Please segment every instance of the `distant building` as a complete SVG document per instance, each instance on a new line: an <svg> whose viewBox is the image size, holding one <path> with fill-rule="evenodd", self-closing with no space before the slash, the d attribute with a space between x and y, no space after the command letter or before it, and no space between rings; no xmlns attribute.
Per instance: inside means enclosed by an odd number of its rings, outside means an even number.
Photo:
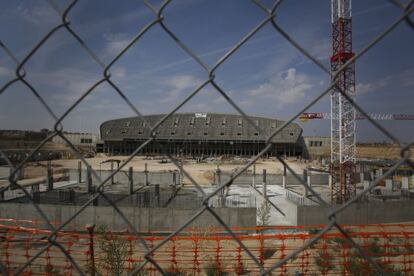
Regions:
<svg viewBox="0 0 414 276"><path fill-rule="evenodd" d="M304 149L304 157L312 159L314 159L322 157L330 157L330 153L331 141L330 137L324 136L305 136L303 137Z"/></svg>
<svg viewBox="0 0 414 276"><path fill-rule="evenodd" d="M250 156L256 155L266 147L266 139L285 122L279 120L268 118L250 116L248 121L240 115L209 113L178 113L169 117L155 130L156 142L151 142L143 148L140 154L179 154L189 156L204 156L227 155ZM152 126L161 120L165 114L143 116L145 120L138 117L125 118L108 121L103 123L100 128L103 144L101 150L106 153L113 155L129 155L151 137L150 128L146 123ZM295 123L291 123L271 139L272 145L265 155L273 155L277 153L281 155L292 156L302 155L303 140L301 139L302 129Z"/></svg>
<svg viewBox="0 0 414 276"><path fill-rule="evenodd" d="M76 133L64 132L63 134L73 145L78 146L87 146L95 148L100 139L99 140L99 135L90 133ZM59 136L55 136L54 138L53 136L52 142L57 143L62 143L66 144L66 141Z"/></svg>
<svg viewBox="0 0 414 276"><path fill-rule="evenodd" d="M57 159L65 158L69 158L73 156L73 150L67 145L63 139L57 136L48 141L38 150L36 154L32 154L32 151L38 147L51 133L46 129L42 129L41 131L21 130L0 130L0 147L9 161L16 163L20 162L29 156L29 161L37 161ZM68 140L81 150L82 153L86 153L93 156L96 151L96 144L99 140L99 136L95 134L83 133L63 133ZM0 164L7 164L6 160L0 157Z"/></svg>

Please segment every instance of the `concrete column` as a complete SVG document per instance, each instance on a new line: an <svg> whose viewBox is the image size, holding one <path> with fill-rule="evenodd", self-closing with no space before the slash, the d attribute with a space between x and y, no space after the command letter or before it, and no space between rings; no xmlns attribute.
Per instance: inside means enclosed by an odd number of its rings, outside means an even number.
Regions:
<svg viewBox="0 0 414 276"><path fill-rule="evenodd" d="M375 174L376 176L374 177L378 178L382 176L383 174L383 169L381 168L379 169L377 169Z"/></svg>
<svg viewBox="0 0 414 276"><path fill-rule="evenodd" d="M113 173L114 169L114 162L110 162L110 166L111 174ZM114 182L114 176L112 176L111 179L111 183L113 186Z"/></svg>
<svg viewBox="0 0 414 276"><path fill-rule="evenodd" d="M267 197L267 174L266 169L263 169L263 178L262 182L263 188L263 195L266 199Z"/></svg>
<svg viewBox="0 0 414 276"><path fill-rule="evenodd" d="M148 170L147 163L145 163L144 173L145 175L145 186L148 186L149 185L148 178Z"/></svg>
<svg viewBox="0 0 414 276"><path fill-rule="evenodd" d="M82 181L82 162L80 161L78 161L78 183L81 183Z"/></svg>
<svg viewBox="0 0 414 276"><path fill-rule="evenodd" d="M51 161L49 160L47 163L47 191L52 191L53 189L53 173L51 165Z"/></svg>
<svg viewBox="0 0 414 276"><path fill-rule="evenodd" d="M303 174L303 178L304 182L308 184L309 186L308 179L308 170L306 169L304 169ZM309 193L307 188L305 187L304 186L305 191L304 192L304 196L307 197L308 197Z"/></svg>
<svg viewBox="0 0 414 276"><path fill-rule="evenodd" d="M33 194L35 192L39 192L39 184L32 184L31 187L31 193Z"/></svg>
<svg viewBox="0 0 414 276"><path fill-rule="evenodd" d="M376 180L375 179L374 171L370 171L370 180L372 181Z"/></svg>
<svg viewBox="0 0 414 276"><path fill-rule="evenodd" d="M225 207L225 188L223 187L219 192L218 194L219 204L220 207ZM217 165L216 173L217 175L217 187L221 186L222 182L221 175L221 171L219 165Z"/></svg>
<svg viewBox="0 0 414 276"><path fill-rule="evenodd" d="M75 195L76 195L74 190L72 189L71 189L67 192L69 192L69 202L73 204L74 202L75 204Z"/></svg>
<svg viewBox="0 0 414 276"><path fill-rule="evenodd" d="M392 179L386 179L385 181L385 185L386 189L392 191L393 188L393 184Z"/></svg>
<svg viewBox="0 0 414 276"><path fill-rule="evenodd" d="M155 184L154 190L155 194L155 201L157 205L157 207L160 207L160 186L159 184Z"/></svg>
<svg viewBox="0 0 414 276"><path fill-rule="evenodd" d="M369 185L370 185L370 181L366 180L363 181L363 186L364 190L368 189Z"/></svg>
<svg viewBox="0 0 414 276"><path fill-rule="evenodd" d="M98 206L99 200L98 202L99 197L97 197L93 200L92 205L94 206Z"/></svg>
<svg viewBox="0 0 414 276"><path fill-rule="evenodd" d="M253 174L252 183L253 187L256 187L256 180L255 182L256 178L255 180L256 176L256 164L253 164Z"/></svg>
<svg viewBox="0 0 414 276"><path fill-rule="evenodd" d="M183 163L184 162L180 161L180 166L181 164L180 169L180 176L181 186L185 185L184 184L184 173L182 169L183 165Z"/></svg>
<svg viewBox="0 0 414 276"><path fill-rule="evenodd" d="M221 184L221 171L219 167L219 165L217 165L216 173L217 175L217 186L220 186Z"/></svg>
<svg viewBox="0 0 414 276"><path fill-rule="evenodd" d="M173 176L172 184L170 185L172 188L172 193L175 194L177 187L177 181L176 172L174 171L172 176Z"/></svg>
<svg viewBox="0 0 414 276"><path fill-rule="evenodd" d="M40 203L40 193L41 192L37 191L33 193L32 192L32 196L34 203Z"/></svg>
<svg viewBox="0 0 414 276"><path fill-rule="evenodd" d="M282 182L283 188L287 189L285 188L287 188L286 178L287 174L287 170L285 165L283 165L283 171Z"/></svg>
<svg viewBox="0 0 414 276"><path fill-rule="evenodd" d="M92 192L92 179L91 168L92 167L88 166L87 165L86 176L87 192L90 193Z"/></svg>
<svg viewBox="0 0 414 276"><path fill-rule="evenodd" d="M362 172L360 172L360 183L363 183L364 181L364 173Z"/></svg>
<svg viewBox="0 0 414 276"><path fill-rule="evenodd" d="M401 185L401 189L403 189L408 190L409 188L409 183L408 179L409 181L408 177L402 177L401 180L402 181Z"/></svg>
<svg viewBox="0 0 414 276"><path fill-rule="evenodd" d="M133 167L129 167L129 172L128 176L129 182L129 193L132 194L134 193L134 187L133 172Z"/></svg>
<svg viewBox="0 0 414 276"><path fill-rule="evenodd" d="M173 177L172 186L176 187L177 185L177 176L175 171L174 170L172 177Z"/></svg>

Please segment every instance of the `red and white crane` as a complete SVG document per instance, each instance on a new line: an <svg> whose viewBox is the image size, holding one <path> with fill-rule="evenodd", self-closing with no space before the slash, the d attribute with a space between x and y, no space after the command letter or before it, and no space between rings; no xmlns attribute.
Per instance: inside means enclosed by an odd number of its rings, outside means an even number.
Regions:
<svg viewBox="0 0 414 276"><path fill-rule="evenodd" d="M331 199L332 203L341 204L354 196L356 191L355 186L355 182L356 138L356 114L355 109L351 102L343 95L339 92L338 88L334 88L331 93L331 168L332 184ZM354 55L352 48L352 21L351 0L331 0L332 26L332 40L331 73L332 81L337 82L337 85L350 99L355 100L355 63L347 63ZM346 68L342 68L345 64Z"/></svg>

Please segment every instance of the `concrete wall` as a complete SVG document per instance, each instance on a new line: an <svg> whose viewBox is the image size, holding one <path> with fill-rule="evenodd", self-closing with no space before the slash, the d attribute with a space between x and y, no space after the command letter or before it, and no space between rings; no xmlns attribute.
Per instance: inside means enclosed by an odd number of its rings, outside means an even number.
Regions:
<svg viewBox="0 0 414 276"><path fill-rule="evenodd" d="M306 150L304 150L310 159L316 159L320 157L329 157L330 155L330 137L318 136L305 136L303 137Z"/></svg>
<svg viewBox="0 0 414 276"><path fill-rule="evenodd" d="M119 207L132 224L141 232L172 231L176 229L186 222L197 210L189 210L162 208L147 208L125 207ZM121 219L120 215L115 211L113 207L99 207L89 206L63 229L67 231L84 230L86 224L105 225L112 229L117 230L127 229L125 222ZM227 224L232 227L254 227L256 224L256 208L215 208L215 210L223 220ZM9 203L2 203L0 206L0 218L7 218L35 220L41 221L41 217L31 204ZM40 206L50 220L60 224L72 216L80 208L79 206L51 205L43 204ZM203 228L212 227L220 227L217 221L209 212L205 211L202 215L195 220L190 226ZM42 228L46 225L40 225Z"/></svg>
<svg viewBox="0 0 414 276"><path fill-rule="evenodd" d="M312 174L314 173L310 174L310 180L312 185L329 185L329 174Z"/></svg>
<svg viewBox="0 0 414 276"><path fill-rule="evenodd" d="M99 135L90 133L64 133L64 135L72 144L77 145L86 145L84 146L91 145L95 145L99 140ZM60 136L56 136L51 139L55 143L61 143L66 144L66 143ZM90 143L86 143L83 139L90 139L91 141Z"/></svg>
<svg viewBox="0 0 414 276"><path fill-rule="evenodd" d="M414 201L405 200L407 201L372 202L366 203L357 203L353 204L337 215L338 222L341 224L360 224L383 223L392 223L414 221ZM296 206L291 202L292 207L290 211L292 218L291 222L295 225L307 225L324 224L328 223L327 217L330 209L318 206Z"/></svg>

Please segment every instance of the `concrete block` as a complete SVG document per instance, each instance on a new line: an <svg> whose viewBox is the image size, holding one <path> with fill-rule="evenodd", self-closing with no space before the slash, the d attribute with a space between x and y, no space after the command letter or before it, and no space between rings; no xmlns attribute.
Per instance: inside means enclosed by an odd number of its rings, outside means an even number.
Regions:
<svg viewBox="0 0 414 276"><path fill-rule="evenodd" d="M401 182L402 180L401 189L405 189L408 190L409 188L409 181L408 177L402 177Z"/></svg>
<svg viewBox="0 0 414 276"><path fill-rule="evenodd" d="M383 174L383 169L381 168L379 169L377 169L375 174L376 178L378 178L382 176Z"/></svg>
<svg viewBox="0 0 414 276"><path fill-rule="evenodd" d="M393 187L393 184L392 179L386 179L385 182L385 189L388 190L392 191Z"/></svg>

